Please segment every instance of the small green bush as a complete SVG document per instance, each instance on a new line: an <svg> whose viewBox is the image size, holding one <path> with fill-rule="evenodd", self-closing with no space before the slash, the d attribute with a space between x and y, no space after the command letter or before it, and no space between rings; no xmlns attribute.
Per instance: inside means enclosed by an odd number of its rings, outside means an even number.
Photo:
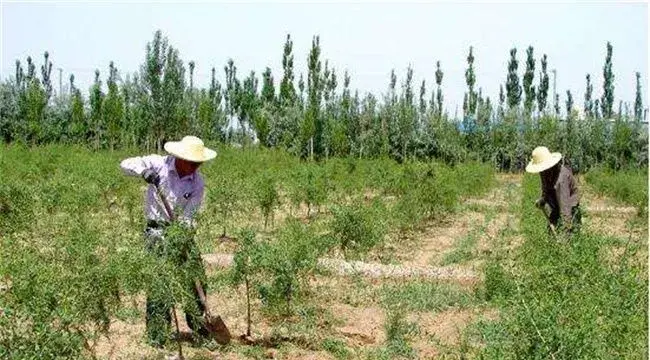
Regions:
<svg viewBox="0 0 650 360"><path fill-rule="evenodd" d="M375 201L372 207L367 207L361 204L357 204L345 206L338 206L333 209L333 219L331 223L332 235L339 246L344 253L359 253L367 251L381 243L384 238L386 229L381 217L381 213L385 211L383 207L379 201Z"/></svg>
<svg viewBox="0 0 650 360"><path fill-rule="evenodd" d="M264 218L264 229L266 229L270 221L273 222L275 208L279 205L279 195L274 178L268 173L263 173L258 179L256 184L255 193L256 200Z"/></svg>
<svg viewBox="0 0 650 360"><path fill-rule="evenodd" d="M291 305L303 295L307 281L307 276L312 273L316 266L318 257L321 253L315 237L304 224L294 220L288 223L280 232L277 240L271 243L262 243L257 253L262 254L257 260L257 266L262 273L261 277L263 281L258 285L258 291L263 303L272 314L287 316L292 314L294 309Z"/></svg>

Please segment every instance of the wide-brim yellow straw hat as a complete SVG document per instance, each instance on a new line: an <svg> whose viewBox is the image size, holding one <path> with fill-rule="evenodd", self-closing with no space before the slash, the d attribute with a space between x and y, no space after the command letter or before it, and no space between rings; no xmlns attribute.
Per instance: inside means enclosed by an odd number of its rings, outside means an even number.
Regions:
<svg viewBox="0 0 650 360"><path fill-rule="evenodd" d="M215 158L216 156L216 151L205 147L203 141L197 137L193 136L185 136L181 141L177 142L170 141L165 143L164 146L165 151L179 158L193 162L205 162Z"/></svg>
<svg viewBox="0 0 650 360"><path fill-rule="evenodd" d="M532 153L532 159L526 167L526 171L530 173L539 173L544 171L556 165L562 158L562 154L558 152L551 153L548 148L542 146L534 149Z"/></svg>

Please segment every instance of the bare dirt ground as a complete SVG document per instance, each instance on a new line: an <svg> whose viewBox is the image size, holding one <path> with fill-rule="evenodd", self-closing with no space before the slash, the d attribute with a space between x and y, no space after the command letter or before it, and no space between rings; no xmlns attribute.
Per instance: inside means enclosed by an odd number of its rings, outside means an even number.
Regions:
<svg viewBox="0 0 650 360"><path fill-rule="evenodd" d="M319 265L328 271L329 275L316 275L311 281L312 296L309 301L317 308L316 324L305 332L306 341L288 341L277 347L251 346L239 344L236 340L226 348L193 347L185 343L186 359L237 359L260 358L295 359L336 359L332 354L320 346L325 340L345 346L349 358L366 358L369 353L385 345L387 312L378 298L379 290L386 284L404 283L414 278L434 278L465 287L472 288L481 282L482 260L497 248L511 249L521 244L522 239L518 232L518 215L512 206L520 201L521 175L499 175L496 188L484 197L466 200L459 211L444 222L432 224L416 235L414 242L397 246L395 258L399 260L395 265L345 261L338 259L320 259ZM408 339L420 358L426 359L444 356L446 348L458 347L465 328L480 319L496 319L500 315L493 309L478 306L467 308L452 307L441 311L407 312L406 319L418 326L418 334ZM596 196L587 186L583 185L584 226L592 231L619 237L631 236L647 238L647 230L629 224L635 212L606 198ZM138 319L131 322L116 320L111 325L110 340L103 338L97 343L97 354L99 359L152 359L175 353L174 343L164 350L154 350L144 342L144 321ZM243 290L225 286L210 290L208 302L212 312L220 314L228 325L233 336L244 334L246 327L246 306ZM477 233L477 239L472 248L470 259L446 266L436 266L472 232ZM278 330L278 326L259 313L259 302L253 304L253 336L263 338ZM232 255L227 253L203 254L212 274L232 265ZM183 315L179 313L182 331L187 331ZM217 248L224 251L231 246Z"/></svg>
<svg viewBox="0 0 650 360"><path fill-rule="evenodd" d="M403 262L406 265L416 265L439 264L446 253L454 248L457 240L467 235L473 227L485 221L485 215L481 213L472 211L468 211L454 216L448 223L443 226L434 226L427 228L425 232L419 236L417 247L411 248L413 257Z"/></svg>
<svg viewBox="0 0 650 360"><path fill-rule="evenodd" d="M583 194L581 204L584 211L583 222L585 227L593 232L616 237L627 237L631 235L635 237L639 237L643 235L643 229L630 223L636 216L637 211L636 208L629 206L624 206L612 199L598 195L588 186L583 186Z"/></svg>

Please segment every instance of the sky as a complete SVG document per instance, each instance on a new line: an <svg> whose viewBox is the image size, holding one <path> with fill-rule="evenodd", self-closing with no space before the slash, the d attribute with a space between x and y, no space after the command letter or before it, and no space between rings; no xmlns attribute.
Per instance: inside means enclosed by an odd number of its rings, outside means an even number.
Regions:
<svg viewBox="0 0 650 360"><path fill-rule="evenodd" d="M414 86L416 95L423 79L427 83L427 100L435 80L435 62L440 61L444 73L443 92L448 113L462 112L462 100L466 87L464 75L469 47L474 47L477 86L494 101L498 100L499 85L505 83L510 49L516 46L520 77L524 72L527 46L533 45L536 61L535 83L539 80L540 59L543 53L548 56L549 70L557 70L557 88L563 108L567 90L571 90L576 106L582 108L586 74L591 73L596 98L602 95L602 71L608 40L613 44L613 69L615 76L615 110L619 100L634 103L637 70L641 73L645 108L648 103L648 3L604 2L548 2L524 3L448 2L426 3L353 2L313 3L284 2L210 3L205 2L179 3L155 1L135 3L112 1L59 2L13 2L1 0L1 25L0 78L14 77L17 58L23 63L30 54L40 69L44 51L49 51L53 66L54 89L58 89L59 67L66 85L70 73L74 73L76 85L86 92L94 78L94 70L99 68L104 84L110 60L114 62L123 77L138 70L145 58L145 47L159 28L179 52L184 62L195 61L195 85L209 85L211 68L216 66L219 82L224 82L224 66L230 57L234 60L240 77L254 70L258 75L270 66L277 84L282 76L282 52L286 35L290 33L294 43L294 66L297 81L300 72L307 74L307 58L313 35L319 35L323 60L327 59L341 80L343 71L347 69L351 76L351 87L362 95L369 91L380 97L388 88L391 69L395 69L399 84L403 83L408 65L414 67Z"/></svg>

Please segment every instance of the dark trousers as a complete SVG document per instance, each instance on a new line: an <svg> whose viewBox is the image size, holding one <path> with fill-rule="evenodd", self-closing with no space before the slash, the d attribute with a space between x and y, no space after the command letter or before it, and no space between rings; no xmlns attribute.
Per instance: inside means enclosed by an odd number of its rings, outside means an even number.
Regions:
<svg viewBox="0 0 650 360"><path fill-rule="evenodd" d="M146 310L146 329L148 340L152 346L163 347L171 332L171 323L172 317L171 312L174 301L162 291L156 291L154 287L147 291ZM186 321L189 327L194 333L204 337L208 336L208 332L204 325L202 316L205 310L195 286L194 280L189 278L184 281L185 290L193 295L191 300L186 302L183 307ZM165 254L162 234L163 230L159 228L148 227L145 231L146 249L153 254L161 257L166 256ZM180 265L184 265L184 263L189 261L196 262L200 269L200 278L205 280L205 273L201 261L200 255L193 241L191 243L193 256L186 257L180 260ZM200 281L205 293L207 293L205 281Z"/></svg>
<svg viewBox="0 0 650 360"><path fill-rule="evenodd" d="M579 204L571 208L571 224L564 224L562 217L560 215L559 208L552 210L550 217L550 222L548 226L548 231L551 235L551 223L557 230L563 229L567 234L574 235L580 233L582 222L582 212Z"/></svg>

